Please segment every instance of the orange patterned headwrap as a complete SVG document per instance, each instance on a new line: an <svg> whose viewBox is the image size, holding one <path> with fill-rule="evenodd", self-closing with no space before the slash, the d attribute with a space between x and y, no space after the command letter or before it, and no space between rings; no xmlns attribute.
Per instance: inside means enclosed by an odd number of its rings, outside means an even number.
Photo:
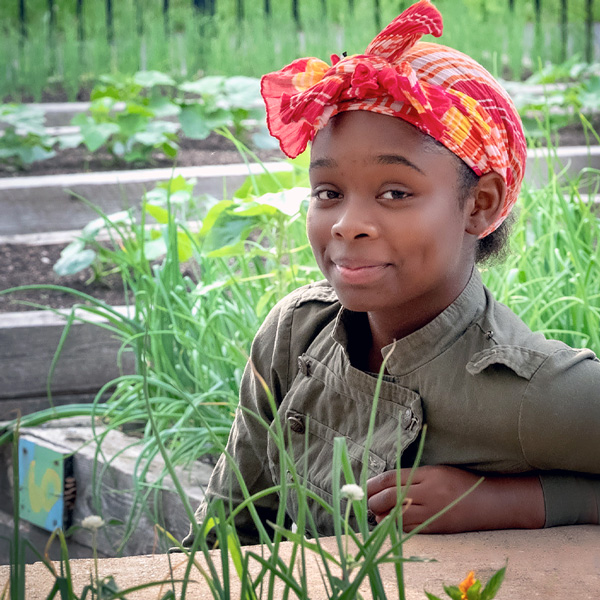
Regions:
<svg viewBox="0 0 600 600"><path fill-rule="evenodd" d="M300 154L334 115L343 111L364 110L401 118L434 138L465 162L479 176L494 170L503 177L507 186L506 200L499 218L479 237L485 237L502 223L516 202L523 176L526 158L526 145L520 118L509 96L494 78L479 63L462 53L439 44L420 42L422 35L431 34L438 38L442 32L442 19L438 10L427 0L420 0L391 22L369 45L364 54L345 57L331 56L332 66L316 58L301 58L276 72L262 76L261 92L266 104L269 132L280 141L281 150L291 159Z"/></svg>

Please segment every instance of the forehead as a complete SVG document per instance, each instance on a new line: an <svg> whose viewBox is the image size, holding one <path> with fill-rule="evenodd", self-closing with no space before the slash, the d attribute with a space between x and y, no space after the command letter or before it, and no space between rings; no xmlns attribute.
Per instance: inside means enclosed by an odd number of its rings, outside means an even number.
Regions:
<svg viewBox="0 0 600 600"><path fill-rule="evenodd" d="M380 157L400 157L400 162L409 163L423 170L438 167L445 163L456 168L460 162L459 158L435 140L412 125L399 118L367 111L347 111L338 114L329 120L328 124L316 134L311 147L311 168L336 165L342 162L364 163L381 162Z"/></svg>

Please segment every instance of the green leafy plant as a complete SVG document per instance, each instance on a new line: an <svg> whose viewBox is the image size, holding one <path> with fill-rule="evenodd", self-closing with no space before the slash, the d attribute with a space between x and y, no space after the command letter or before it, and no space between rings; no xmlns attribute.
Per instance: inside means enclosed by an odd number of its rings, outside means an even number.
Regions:
<svg viewBox="0 0 600 600"><path fill-rule="evenodd" d="M156 114L150 107L134 102L127 102L124 107L120 106L118 100L108 97L102 97L92 101L89 114L78 114L72 120L72 124L80 127L81 140L90 152L94 152L104 146L110 154L127 162L148 162L153 152L159 149L170 158L175 158L178 152L177 139L178 125L169 121L155 120Z"/></svg>
<svg viewBox="0 0 600 600"><path fill-rule="evenodd" d="M260 95L260 83L258 79L244 76L227 77L223 76L207 76L195 81L183 83L177 88L187 96L179 100L181 107L180 119L184 135L192 139L205 139L214 130L220 127L230 127L234 136L245 141L252 141L255 146L263 148L276 146L276 142L269 136L265 124L265 111ZM257 122L261 124L250 140L246 139L250 129ZM194 99L194 96L200 96L200 101Z"/></svg>
<svg viewBox="0 0 600 600"><path fill-rule="evenodd" d="M44 160L55 156L54 148L57 139L47 134L44 125L44 115L43 110L29 106L16 104L5 104L0 106L0 122L5 127L0 133L0 160L5 161L16 169L22 169L35 162Z"/></svg>
<svg viewBox="0 0 600 600"><path fill-rule="evenodd" d="M194 226L192 219L199 219L217 200L207 195L195 196L193 192L196 181L177 176L168 181L160 183L152 190L146 193L142 201L144 211L149 215L157 217L157 222L140 227L136 211L132 208L107 215L102 213L89 203L90 207L98 212L99 216L88 223L76 238L62 250L60 258L52 268L60 276L73 275L91 266L92 274L87 283L100 280L108 275L119 272L123 269L135 269L138 262L142 261L146 263L158 260L167 253L167 244L163 233L164 225L168 222L166 205L170 205L171 217L178 225ZM179 261L184 263L192 257L192 250L186 234L180 231ZM143 256L141 252L142 240L144 248Z"/></svg>
<svg viewBox="0 0 600 600"><path fill-rule="evenodd" d="M453 600L492 600L497 594L504 579L506 567L503 567L494 574L484 587L480 580L476 579L474 572L471 571L463 581L457 586L444 586L445 593ZM426 592L427 600L442 600L437 596Z"/></svg>

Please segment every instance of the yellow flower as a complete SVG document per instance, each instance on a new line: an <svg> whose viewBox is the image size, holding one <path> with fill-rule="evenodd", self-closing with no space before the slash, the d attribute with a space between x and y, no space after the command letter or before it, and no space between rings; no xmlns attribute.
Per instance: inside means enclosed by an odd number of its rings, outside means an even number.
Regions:
<svg viewBox="0 0 600 600"><path fill-rule="evenodd" d="M294 75L292 82L295 87L298 91L303 91L311 87L323 79L324 75L330 67L324 62L318 59L312 58L306 62L305 71Z"/></svg>
<svg viewBox="0 0 600 600"><path fill-rule="evenodd" d="M461 600L467 600L467 593L470 587L474 585L476 581L473 570L471 571L464 580L460 583L458 587L462 594L461 596Z"/></svg>

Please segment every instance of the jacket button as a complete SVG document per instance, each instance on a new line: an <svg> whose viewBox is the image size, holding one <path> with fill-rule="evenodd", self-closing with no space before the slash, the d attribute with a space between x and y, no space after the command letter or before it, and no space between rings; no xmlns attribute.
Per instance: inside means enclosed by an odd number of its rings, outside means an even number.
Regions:
<svg viewBox="0 0 600 600"><path fill-rule="evenodd" d="M297 415L291 415L287 417L288 424L291 430L292 431L299 434L303 434L305 431L305 427L304 420L301 416Z"/></svg>
<svg viewBox="0 0 600 600"><path fill-rule="evenodd" d="M310 376L310 361L306 358L304 356L300 356L299 358L298 356L298 368L301 373L305 376Z"/></svg>
<svg viewBox="0 0 600 600"><path fill-rule="evenodd" d="M411 410L407 408L403 413L402 415L401 422L403 428L406 429L411 425L413 415Z"/></svg>

